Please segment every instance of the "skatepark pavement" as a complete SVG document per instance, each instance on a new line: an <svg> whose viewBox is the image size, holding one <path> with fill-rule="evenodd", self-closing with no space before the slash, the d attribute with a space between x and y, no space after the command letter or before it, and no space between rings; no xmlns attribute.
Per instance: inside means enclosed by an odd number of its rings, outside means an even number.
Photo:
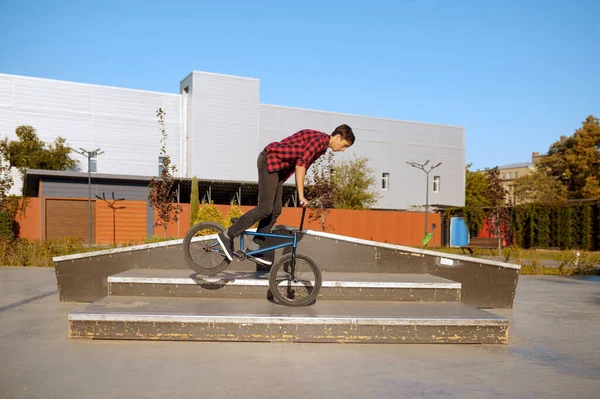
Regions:
<svg viewBox="0 0 600 399"><path fill-rule="evenodd" d="M59 302L54 268L0 267L0 399L41 398L267 398L275 397L354 398L597 398L600 387L600 278L593 277L520 276L513 309L490 309L491 312L510 319L509 345L425 344L331 344L135 341L101 341L68 339L67 313L84 305L72 302Z"/></svg>

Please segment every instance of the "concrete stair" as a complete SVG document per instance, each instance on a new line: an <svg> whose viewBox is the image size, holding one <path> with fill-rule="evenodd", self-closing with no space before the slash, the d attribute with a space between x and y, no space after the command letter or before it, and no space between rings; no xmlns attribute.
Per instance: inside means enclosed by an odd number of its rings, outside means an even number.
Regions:
<svg viewBox="0 0 600 399"><path fill-rule="evenodd" d="M296 308L286 307L270 301L268 285L268 274L264 272L227 271L212 277L201 276L188 269L144 269L138 268L108 276L108 296L99 299L69 314L69 336L73 338L167 340L300 342L371 343L460 343L507 344L509 320L461 302L461 284L447 279L427 274L381 273L354 273L324 272L322 289L316 302L310 306Z"/></svg>
<svg viewBox="0 0 600 399"><path fill-rule="evenodd" d="M197 274L190 270L178 269L132 269L127 271L108 277L109 295L197 297L230 298L248 298L265 299L269 298L268 279L268 272L224 272L212 277ZM453 302L460 301L460 284L447 279L426 274L364 273L323 272L323 282L318 299L359 300L424 301L448 301Z"/></svg>

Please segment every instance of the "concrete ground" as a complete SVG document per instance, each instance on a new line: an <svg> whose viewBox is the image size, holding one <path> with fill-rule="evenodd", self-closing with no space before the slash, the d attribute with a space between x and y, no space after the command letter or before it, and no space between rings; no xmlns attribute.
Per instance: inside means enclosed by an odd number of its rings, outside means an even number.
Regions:
<svg viewBox="0 0 600 399"><path fill-rule="evenodd" d="M596 277L521 276L513 309L491 311L511 319L509 345L301 344L114 341L73 340L67 338L67 313L83 304L59 302L54 271L49 268L18 268L0 267L0 399L13 398L186 398L382 398L600 398L600 280Z"/></svg>

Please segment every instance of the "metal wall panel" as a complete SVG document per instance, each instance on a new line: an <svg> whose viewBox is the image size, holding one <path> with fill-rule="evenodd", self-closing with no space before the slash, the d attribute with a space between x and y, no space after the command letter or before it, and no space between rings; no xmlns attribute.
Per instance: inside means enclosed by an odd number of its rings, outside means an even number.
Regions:
<svg viewBox="0 0 600 399"><path fill-rule="evenodd" d="M0 137L16 138L15 128L20 125L31 125L37 130L38 136L44 142L51 143L59 136L66 138L68 145L76 149L81 147L90 151L99 147L105 152L98 159L98 172L113 174L157 175L160 149L160 133L156 110L161 107L166 113L166 128L168 135L167 149L172 162L177 166L181 163L180 145L181 129L181 96L177 94L161 93L10 75L0 74ZM87 171L87 159L74 152L73 157L81 162L78 170Z"/></svg>
<svg viewBox="0 0 600 399"><path fill-rule="evenodd" d="M126 185L104 184L95 183L92 178L91 191L93 200L96 194L100 196L104 193L107 199L111 199L113 191L116 198L124 198L127 200L146 200L148 195L149 189L146 184L133 185L132 182ZM89 196L89 188L87 182L54 182L45 179L43 183L43 197L62 198L83 198L87 199Z"/></svg>
<svg viewBox="0 0 600 399"><path fill-rule="evenodd" d="M404 209L425 203L425 174L407 165L406 161L443 163L433 174L441 176L442 188L439 193L430 192L430 204L464 206L466 141L465 129L460 127L401 121L363 116L259 104L259 80L248 78L192 71L180 84L180 91L188 87L188 95L153 92L0 74L0 137L15 138L14 128L24 124L35 126L42 141L52 142L59 136L65 137L70 147L90 149L100 148L105 152L97 160L97 172L108 173L153 176L158 174L161 135L155 111L161 106L166 113L167 151L180 176L212 179L256 181L255 158L264 146L305 128L317 129L329 133L339 124L348 123L358 136L356 145L334 158L338 161L351 159L355 155L367 157L376 179L375 190L382 196L374 208ZM390 186L388 190L381 190L382 173L390 173ZM87 160L78 154L73 155L81 162L79 170L87 172Z"/></svg>
<svg viewBox="0 0 600 399"><path fill-rule="evenodd" d="M460 127L401 121L338 113L334 113L268 105L261 105L260 116L260 146L279 140L301 129L309 128L331 133L338 125L346 123L352 127L357 140L354 146L342 154L336 154L335 158L336 162L349 160L356 156L367 158L376 181L373 189L381 196L374 208L391 209L404 209L425 204L425 191L426 177L425 173L410 166L405 162L411 161L422 163L429 159L432 166L442 161L442 165L430 174L429 195L429 203L458 206L464 205L465 129ZM439 193L433 193L433 175L441 176L442 188ZM389 190L382 190L382 173L389 173Z"/></svg>
<svg viewBox="0 0 600 399"><path fill-rule="evenodd" d="M259 94L259 80L253 79L198 72L193 72L192 79L193 114L191 130L192 138L191 145L192 149L190 173L201 179L212 179L256 181L256 170L254 166L258 152Z"/></svg>

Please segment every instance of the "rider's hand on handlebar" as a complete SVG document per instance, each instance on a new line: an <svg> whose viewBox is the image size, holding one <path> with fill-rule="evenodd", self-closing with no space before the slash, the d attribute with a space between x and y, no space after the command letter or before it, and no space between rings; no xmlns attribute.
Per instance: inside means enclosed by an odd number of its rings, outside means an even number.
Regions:
<svg viewBox="0 0 600 399"><path fill-rule="evenodd" d="M304 208L308 207L309 203L309 202L305 197L301 196L299 196L299 200L300 206Z"/></svg>

